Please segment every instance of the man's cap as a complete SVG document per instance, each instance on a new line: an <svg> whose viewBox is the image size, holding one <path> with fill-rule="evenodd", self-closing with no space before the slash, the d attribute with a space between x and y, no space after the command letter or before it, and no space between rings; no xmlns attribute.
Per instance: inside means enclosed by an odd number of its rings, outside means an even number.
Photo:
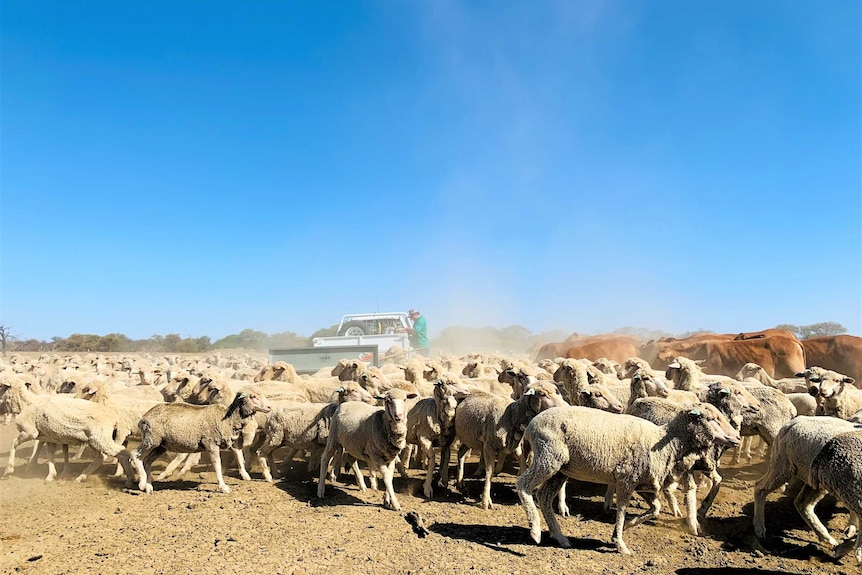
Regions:
<svg viewBox="0 0 862 575"><path fill-rule="evenodd" d="M420 312L416 309L414 308L409 310L408 315L420 314L418 313Z"/></svg>

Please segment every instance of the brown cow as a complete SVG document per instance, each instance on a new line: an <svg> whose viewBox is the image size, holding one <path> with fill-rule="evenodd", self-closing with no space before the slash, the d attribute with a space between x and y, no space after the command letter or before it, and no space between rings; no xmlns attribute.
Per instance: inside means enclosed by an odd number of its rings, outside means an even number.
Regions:
<svg viewBox="0 0 862 575"><path fill-rule="evenodd" d="M553 342L542 345L538 350L535 357L535 363L544 359L553 359L563 357L565 357L565 352L571 345L570 343L562 342Z"/></svg>
<svg viewBox="0 0 862 575"><path fill-rule="evenodd" d="M852 377L856 380L856 386L862 388L862 337L852 336L846 335L826 336L807 339L801 342L806 354L806 367L822 367Z"/></svg>
<svg viewBox="0 0 862 575"><path fill-rule="evenodd" d="M666 348L675 347L667 345L672 343L679 342L728 341L739 340L762 339L766 337L777 336L787 337L792 339L798 341L795 335L789 331L779 329L772 328L756 332L742 332L735 334L697 333L684 338L665 337L649 341L640 347L639 356L647 361L652 365L659 353Z"/></svg>
<svg viewBox="0 0 862 575"><path fill-rule="evenodd" d="M619 337L615 339L608 339L584 344L571 346L565 352L564 357L569 358L578 359L585 358L594 361L600 358L606 358L611 359L619 363L623 363L627 359L637 355L638 349L627 337Z"/></svg>
<svg viewBox="0 0 862 575"><path fill-rule="evenodd" d="M689 342L683 340L661 344L662 348L657 351L655 361L650 363L654 369L665 369L678 355L694 360L703 360L703 370L708 373L733 377L748 362L758 363L773 378L793 377L801 371L797 366L805 364L805 353L799 340L782 336L774 336L762 338L739 340L705 340Z"/></svg>

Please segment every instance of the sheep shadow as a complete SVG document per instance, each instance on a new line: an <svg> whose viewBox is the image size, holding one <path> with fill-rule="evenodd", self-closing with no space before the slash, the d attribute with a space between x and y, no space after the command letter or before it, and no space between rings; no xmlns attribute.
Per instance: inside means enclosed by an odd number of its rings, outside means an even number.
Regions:
<svg viewBox="0 0 862 575"><path fill-rule="evenodd" d="M436 533L447 538L467 541L481 545L493 550L507 553L524 558L527 554L505 547L509 545L533 545L528 528L519 526L494 526L474 524L442 523L438 522L428 526L429 531ZM610 553L617 551L609 546L606 542L589 538L570 539L574 550L591 550ZM544 532L541 546L551 546L557 544Z"/></svg>
<svg viewBox="0 0 862 575"><path fill-rule="evenodd" d="M822 563L838 564L840 561L831 556L822 545L818 544L816 537L797 511L793 503L796 492L789 489L785 495L777 500L765 502L764 510L766 522L767 536L762 540L755 535L752 524L753 510L753 501L743 505L743 516L710 518L703 523L707 527L706 532L722 539L724 549L730 551L757 551L771 555L793 560L808 561L814 558ZM844 510L839 508L833 498L827 497L817 506L817 515L826 525L836 514L841 514Z"/></svg>
<svg viewBox="0 0 862 575"><path fill-rule="evenodd" d="M317 497L317 481L310 479L299 481L283 478L274 484L276 488L288 494L296 500L313 507L358 506L368 506L372 504L362 500L346 491L350 489L358 490L357 486L346 483L335 485L327 483L325 497L321 499Z"/></svg>

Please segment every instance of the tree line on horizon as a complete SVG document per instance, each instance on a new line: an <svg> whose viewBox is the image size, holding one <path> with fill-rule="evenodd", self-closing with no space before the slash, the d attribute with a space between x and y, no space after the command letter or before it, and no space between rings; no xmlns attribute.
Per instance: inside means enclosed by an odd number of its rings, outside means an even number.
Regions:
<svg viewBox="0 0 862 575"><path fill-rule="evenodd" d="M226 349L243 349L252 351L311 346L313 338L335 336L338 325L320 329L307 337L288 331L271 334L252 329L246 329L213 342L209 336L183 338L178 334L154 335L146 339L133 339L118 333L102 335L72 333L69 337L54 337L49 341L16 337L9 326L0 323L0 345L4 354L8 351L32 352L37 351L63 352L198 353ZM432 350L446 351L461 355L473 352L528 353L545 343L562 341L573 334L557 329L534 334L527 328L518 324L502 328L453 326L443 329L439 336L431 339ZM835 322L820 322L807 325L780 324L775 328L789 331L801 339L847 333L845 326ZM691 335L715 333L709 330L703 329L676 334L647 328L628 326L614 329L611 333L634 336L644 341L666 337L684 338Z"/></svg>

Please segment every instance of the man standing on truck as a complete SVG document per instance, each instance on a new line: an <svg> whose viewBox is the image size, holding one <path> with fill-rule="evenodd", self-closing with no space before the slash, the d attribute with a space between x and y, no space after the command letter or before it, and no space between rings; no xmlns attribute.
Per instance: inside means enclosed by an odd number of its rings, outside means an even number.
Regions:
<svg viewBox="0 0 862 575"><path fill-rule="evenodd" d="M409 317L412 323L412 327L407 327L406 330L409 335L410 344L414 351L430 358L430 345L427 334L427 324L425 319L416 308L409 310Z"/></svg>

